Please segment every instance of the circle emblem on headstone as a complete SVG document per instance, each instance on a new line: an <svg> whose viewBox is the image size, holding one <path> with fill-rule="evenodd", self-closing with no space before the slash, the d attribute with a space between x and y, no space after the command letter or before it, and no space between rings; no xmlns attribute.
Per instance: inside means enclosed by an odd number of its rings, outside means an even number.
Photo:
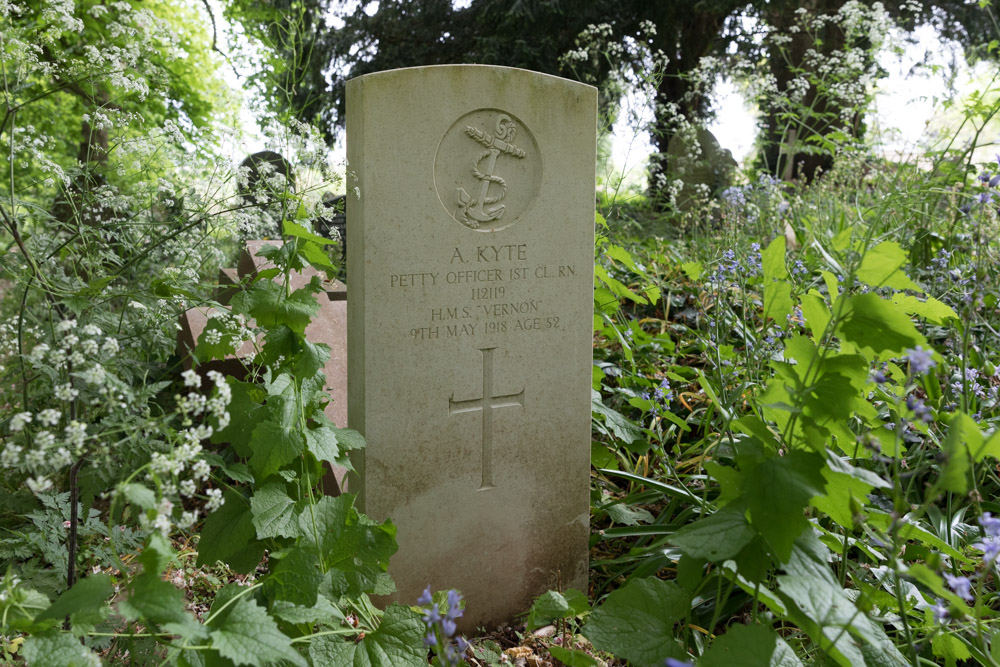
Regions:
<svg viewBox="0 0 1000 667"><path fill-rule="evenodd" d="M479 109L461 116L442 137L435 156L434 179L437 194L444 208L455 221L467 228L478 231L496 231L514 225L537 197L541 176L541 157L533 135L520 119L508 112L496 109Z"/></svg>

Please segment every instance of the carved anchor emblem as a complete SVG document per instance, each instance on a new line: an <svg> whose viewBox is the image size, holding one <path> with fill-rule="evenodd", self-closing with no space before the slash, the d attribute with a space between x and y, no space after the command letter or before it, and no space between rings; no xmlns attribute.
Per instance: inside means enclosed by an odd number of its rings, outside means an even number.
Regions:
<svg viewBox="0 0 1000 667"><path fill-rule="evenodd" d="M487 149L473 160L472 170L476 179L481 181L479 196L474 198L468 194L464 188L459 187L457 191L458 207L457 215L460 221L474 230L482 223L499 220L503 215L505 208L503 204L490 208L485 208L501 201L506 196L507 186L503 178L494 173L498 156L502 154L521 159L525 157L525 151L512 143L516 132L516 123L508 116L502 115L497 119L495 136L473 127L467 125L464 132ZM490 196L490 184L495 184L499 189L498 193ZM485 170L480 169L482 162L488 158Z"/></svg>

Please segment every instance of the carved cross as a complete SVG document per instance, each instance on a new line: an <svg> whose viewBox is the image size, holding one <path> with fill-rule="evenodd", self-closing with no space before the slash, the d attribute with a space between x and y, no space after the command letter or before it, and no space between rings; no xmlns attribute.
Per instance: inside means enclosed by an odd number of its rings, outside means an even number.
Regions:
<svg viewBox="0 0 1000 667"><path fill-rule="evenodd" d="M454 392L449 400L449 414L453 415L462 413L482 411L482 480L480 490L494 488L492 473L492 418L493 410L508 407L524 407L524 390L511 394L498 395L494 393L493 382L493 352L496 347L480 348L483 362L483 388L481 397L467 400L455 401Z"/></svg>

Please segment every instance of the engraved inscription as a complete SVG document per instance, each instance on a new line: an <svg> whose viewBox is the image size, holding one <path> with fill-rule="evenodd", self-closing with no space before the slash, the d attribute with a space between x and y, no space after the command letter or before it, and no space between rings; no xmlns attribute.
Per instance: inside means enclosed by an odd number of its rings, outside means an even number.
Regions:
<svg viewBox="0 0 1000 667"><path fill-rule="evenodd" d="M435 187L440 201L453 219L467 228L478 231L494 231L508 227L519 219L536 198L541 178L541 160L537 144L528 128L510 112L494 109L480 109L465 114L454 123L441 139L435 156L434 173Z"/></svg>
<svg viewBox="0 0 1000 667"><path fill-rule="evenodd" d="M474 399L456 401L453 393L449 400L449 414L453 415L469 412L481 412L482 433L481 437L482 451L482 474L480 490L494 488L492 466L492 438L493 434L492 419L492 410L508 407L524 407L524 390L510 394L494 394L493 381L493 352L495 347L480 348L483 365L482 377L483 381L482 397Z"/></svg>

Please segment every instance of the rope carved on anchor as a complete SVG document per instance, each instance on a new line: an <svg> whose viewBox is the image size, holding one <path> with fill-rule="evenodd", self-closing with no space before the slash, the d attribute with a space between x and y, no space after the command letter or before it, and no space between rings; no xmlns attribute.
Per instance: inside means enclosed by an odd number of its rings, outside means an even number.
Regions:
<svg viewBox="0 0 1000 667"><path fill-rule="evenodd" d="M473 172L475 177L479 180L484 180L497 185L501 188L500 194L484 198L483 205L489 205L498 202L503 199L507 191L507 186L505 180L501 177L497 175L488 175L479 170L479 164L486 158L490 156L492 150L486 150L473 160ZM474 207L479 203L474 199L469 206Z"/></svg>

